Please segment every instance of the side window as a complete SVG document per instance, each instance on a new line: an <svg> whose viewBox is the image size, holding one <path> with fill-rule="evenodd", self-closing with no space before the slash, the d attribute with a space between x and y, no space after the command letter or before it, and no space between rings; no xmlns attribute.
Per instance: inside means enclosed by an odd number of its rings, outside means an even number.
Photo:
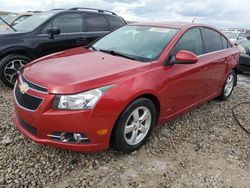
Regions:
<svg viewBox="0 0 250 188"><path fill-rule="evenodd" d="M221 35L217 32L211 29L205 28L202 29L203 36L205 47L207 53L221 50L223 49Z"/></svg>
<svg viewBox="0 0 250 188"><path fill-rule="evenodd" d="M111 31L123 26L124 24L121 19L120 19L116 17L111 16L107 16L108 20L109 20L110 28Z"/></svg>
<svg viewBox="0 0 250 188"><path fill-rule="evenodd" d="M83 16L80 14L67 14L60 16L54 19L52 23L53 28L54 27L58 27L60 29L61 33L69 33L82 32L83 30Z"/></svg>
<svg viewBox="0 0 250 188"><path fill-rule="evenodd" d="M222 43L223 49L230 48L228 45L228 41L225 37L221 35Z"/></svg>
<svg viewBox="0 0 250 188"><path fill-rule="evenodd" d="M87 31L89 32L102 31L108 31L108 25L107 20L103 17L105 16L99 15L89 14L86 18Z"/></svg>
<svg viewBox="0 0 250 188"><path fill-rule="evenodd" d="M189 51L195 53L193 54L199 55L203 54L203 49L201 33L199 28L194 28L190 29L185 33L184 34L181 38L177 43L173 49L172 54L173 55L175 55L178 51L183 50Z"/></svg>
<svg viewBox="0 0 250 188"><path fill-rule="evenodd" d="M227 39L227 45L229 49L230 47L231 49L232 45Z"/></svg>
<svg viewBox="0 0 250 188"><path fill-rule="evenodd" d="M83 18L82 14L65 14L57 17L48 24L41 32L41 34L46 34L47 29L51 28L52 27L57 27L59 28L61 33L69 33L82 32L83 30Z"/></svg>

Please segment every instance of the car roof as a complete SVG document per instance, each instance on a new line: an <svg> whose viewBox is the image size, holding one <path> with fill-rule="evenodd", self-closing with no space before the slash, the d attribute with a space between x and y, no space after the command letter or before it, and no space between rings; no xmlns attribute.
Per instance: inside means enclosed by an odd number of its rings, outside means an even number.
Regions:
<svg viewBox="0 0 250 188"><path fill-rule="evenodd" d="M30 16L35 14L32 12L25 12L23 13L17 13L17 16L27 16L25 15Z"/></svg>
<svg viewBox="0 0 250 188"><path fill-rule="evenodd" d="M54 12L56 15L56 13L67 12L76 12L91 13L105 15L120 17L121 16L119 16L113 12L106 10L94 9L90 8L86 8L76 7L77 8L63 9L55 9L44 11L45 12Z"/></svg>
<svg viewBox="0 0 250 188"><path fill-rule="evenodd" d="M128 24L131 25L138 25L143 26L160 27L173 28L180 29L185 28L189 28L197 26L201 26L213 28L214 27L208 26L210 25L201 24L186 22L180 22L169 21L165 22L139 22Z"/></svg>

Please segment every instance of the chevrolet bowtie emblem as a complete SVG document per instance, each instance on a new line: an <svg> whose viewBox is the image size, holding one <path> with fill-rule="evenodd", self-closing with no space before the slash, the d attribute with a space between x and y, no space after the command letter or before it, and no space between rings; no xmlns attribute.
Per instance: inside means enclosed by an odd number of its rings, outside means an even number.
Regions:
<svg viewBox="0 0 250 188"><path fill-rule="evenodd" d="M27 83L22 82L19 87L21 93L24 94L29 90L29 87Z"/></svg>

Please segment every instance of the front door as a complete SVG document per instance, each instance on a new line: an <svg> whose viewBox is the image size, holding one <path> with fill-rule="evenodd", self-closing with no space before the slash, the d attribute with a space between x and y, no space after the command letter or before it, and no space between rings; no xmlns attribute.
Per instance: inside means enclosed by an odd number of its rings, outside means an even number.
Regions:
<svg viewBox="0 0 250 188"><path fill-rule="evenodd" d="M168 116L198 103L209 95L211 95L211 90L210 86L206 84L208 78L207 77L208 72L211 68L208 63L201 58L199 58L198 62L194 64L177 64L165 66L162 68L166 78L164 81L164 88L161 96L164 102L162 106L163 116ZM169 59L175 57L176 53L181 50L186 50L194 53L199 57L204 53L202 35L199 27L195 27L185 32L179 41L178 41L170 54Z"/></svg>
<svg viewBox="0 0 250 188"><path fill-rule="evenodd" d="M40 40L40 45L39 47L42 54L39 55L45 55L56 52L76 47L87 45L87 41L85 39L85 34L84 29L85 31L85 25L82 13L68 13L60 15L59 15L55 18L46 26L42 30L38 36ZM51 28L52 27L56 27L60 29L60 34L54 36L54 39L50 39L48 34L46 34L47 29Z"/></svg>

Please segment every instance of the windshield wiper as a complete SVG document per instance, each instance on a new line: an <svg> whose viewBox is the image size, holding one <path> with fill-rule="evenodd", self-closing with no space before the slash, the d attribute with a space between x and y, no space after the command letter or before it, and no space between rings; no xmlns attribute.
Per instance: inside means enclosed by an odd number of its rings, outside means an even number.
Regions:
<svg viewBox="0 0 250 188"><path fill-rule="evenodd" d="M1 20L8 26L16 32L18 31L14 28L14 27L7 23L4 19L0 17Z"/></svg>
<svg viewBox="0 0 250 188"><path fill-rule="evenodd" d="M126 58L133 60L135 60L137 59L129 55L114 51L115 50L109 50L99 49L96 51L99 51L111 54L111 55L118 56Z"/></svg>
<svg viewBox="0 0 250 188"><path fill-rule="evenodd" d="M94 47L95 46L92 46L88 47L95 51L100 51Z"/></svg>

